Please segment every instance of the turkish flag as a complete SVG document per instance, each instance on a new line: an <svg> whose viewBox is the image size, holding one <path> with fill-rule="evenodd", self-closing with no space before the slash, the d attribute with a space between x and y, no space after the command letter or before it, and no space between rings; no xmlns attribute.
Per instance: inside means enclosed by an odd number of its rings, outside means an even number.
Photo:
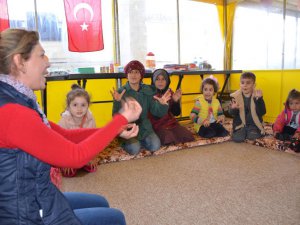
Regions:
<svg viewBox="0 0 300 225"><path fill-rule="evenodd" d="M69 50L73 52L85 52L98 51L104 49L102 27L101 4L101 0L64 0L65 11L67 24L68 36L68 42Z"/></svg>
<svg viewBox="0 0 300 225"><path fill-rule="evenodd" d="M0 13L0 32L10 27L9 23L8 10L7 4L7 0L0 0L0 6L1 4Z"/></svg>

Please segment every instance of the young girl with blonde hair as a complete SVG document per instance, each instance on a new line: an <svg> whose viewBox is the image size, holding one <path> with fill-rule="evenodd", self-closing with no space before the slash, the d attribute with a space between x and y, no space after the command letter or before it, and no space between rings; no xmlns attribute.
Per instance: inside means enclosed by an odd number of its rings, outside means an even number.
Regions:
<svg viewBox="0 0 300 225"><path fill-rule="evenodd" d="M62 127L66 129L92 128L96 128L95 120L89 108L90 104L90 97L89 93L78 85L74 83L71 88L73 89L67 93L66 104L67 106L65 111L61 114L61 118L58 124ZM70 168L61 168L62 175L66 177L72 177L76 175L78 169ZM96 160L92 160L82 168L88 172L95 172L97 169L97 164Z"/></svg>

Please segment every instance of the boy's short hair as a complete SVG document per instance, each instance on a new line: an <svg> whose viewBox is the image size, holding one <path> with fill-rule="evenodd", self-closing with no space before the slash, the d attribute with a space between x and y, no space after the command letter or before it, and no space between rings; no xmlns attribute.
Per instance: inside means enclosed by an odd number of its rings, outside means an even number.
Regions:
<svg viewBox="0 0 300 225"><path fill-rule="evenodd" d="M241 74L240 80L243 79L249 79L253 80L254 84L256 80L256 77L254 73L250 72L245 72Z"/></svg>

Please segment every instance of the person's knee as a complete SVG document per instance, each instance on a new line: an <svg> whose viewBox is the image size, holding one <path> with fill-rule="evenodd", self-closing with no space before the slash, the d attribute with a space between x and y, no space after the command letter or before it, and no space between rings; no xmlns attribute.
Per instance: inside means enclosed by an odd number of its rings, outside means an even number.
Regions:
<svg viewBox="0 0 300 225"><path fill-rule="evenodd" d="M126 225L126 222L124 214L119 210L114 208L112 208L94 207L96 208L90 208L78 209L74 210L74 212L76 216L80 221L83 225Z"/></svg>
<svg viewBox="0 0 300 225"><path fill-rule="evenodd" d="M139 153L141 148L141 146L139 142L135 142L135 143L126 144L124 145L124 149L127 153L131 155L135 155Z"/></svg>
<svg viewBox="0 0 300 225"><path fill-rule="evenodd" d="M246 138L245 135L238 132L234 132L232 135L232 140L237 143L239 143L244 142Z"/></svg>
<svg viewBox="0 0 300 225"><path fill-rule="evenodd" d="M125 217L122 211L119 210L114 208L110 208L110 211L112 215L112 218L115 218L111 220L114 221L111 224L112 225L126 225L126 222ZM109 225L110 225L110 224L106 224Z"/></svg>
<svg viewBox="0 0 300 225"><path fill-rule="evenodd" d="M161 143L159 139L156 139L156 140L152 142L149 146L148 150L151 151L156 151L161 147Z"/></svg>
<svg viewBox="0 0 300 225"><path fill-rule="evenodd" d="M240 143L245 141L245 138L238 137L232 136L232 141L237 142L235 143Z"/></svg>
<svg viewBox="0 0 300 225"><path fill-rule="evenodd" d="M109 207L109 204L105 197L102 196L97 194L93 194L78 192L63 192L64 195L72 209L88 208L95 207Z"/></svg>
<svg viewBox="0 0 300 225"><path fill-rule="evenodd" d="M95 205L94 207L105 207L109 208L110 207L109 203L106 198L100 195L96 194L88 194L89 196L90 201L93 201Z"/></svg>
<svg viewBox="0 0 300 225"><path fill-rule="evenodd" d="M252 132L254 131L250 132L247 134L247 139L250 140L254 140L262 137L262 134L259 132Z"/></svg>
<svg viewBox="0 0 300 225"><path fill-rule="evenodd" d="M200 137L207 138L212 138L216 136L216 131L213 129L209 127L206 127L202 126L199 131L198 134Z"/></svg>
<svg viewBox="0 0 300 225"><path fill-rule="evenodd" d="M145 138L144 143L144 147L148 150L152 152L156 151L157 150L161 147L161 142L158 136L154 133L151 134L147 137Z"/></svg>

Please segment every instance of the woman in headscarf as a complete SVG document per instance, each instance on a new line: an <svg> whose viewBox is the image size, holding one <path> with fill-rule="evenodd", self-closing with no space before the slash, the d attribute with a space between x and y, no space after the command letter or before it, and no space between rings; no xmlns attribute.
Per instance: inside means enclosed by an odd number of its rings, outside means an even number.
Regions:
<svg viewBox="0 0 300 225"><path fill-rule="evenodd" d="M154 130L159 137L162 145L174 144L187 142L194 141L194 138L192 133L184 127L180 125L175 117L180 115L181 111L180 101L181 95L181 90L179 89L174 92L169 88L170 83L171 83L169 75L167 71L163 69L158 69L154 71L152 78L152 83L156 88L156 97L160 98L168 91L172 92L171 93L172 98L168 101L169 107L168 113L164 117L159 118L151 114L148 115L150 119Z"/></svg>

